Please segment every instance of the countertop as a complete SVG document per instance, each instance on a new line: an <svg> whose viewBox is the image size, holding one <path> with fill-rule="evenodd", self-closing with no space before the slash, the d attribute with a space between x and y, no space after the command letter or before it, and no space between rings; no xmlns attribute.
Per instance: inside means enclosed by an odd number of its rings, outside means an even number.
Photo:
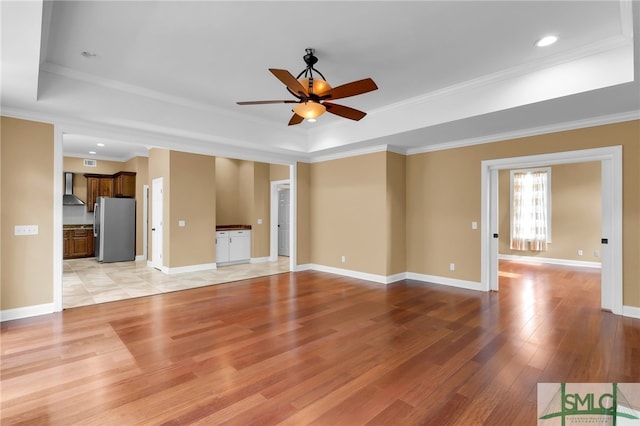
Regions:
<svg viewBox="0 0 640 426"><path fill-rule="evenodd" d="M91 224L64 224L63 226L63 230L76 230L93 229L93 225Z"/></svg>
<svg viewBox="0 0 640 426"><path fill-rule="evenodd" d="M222 231L241 230L250 230L252 229L251 225L220 225L216 226L216 231Z"/></svg>

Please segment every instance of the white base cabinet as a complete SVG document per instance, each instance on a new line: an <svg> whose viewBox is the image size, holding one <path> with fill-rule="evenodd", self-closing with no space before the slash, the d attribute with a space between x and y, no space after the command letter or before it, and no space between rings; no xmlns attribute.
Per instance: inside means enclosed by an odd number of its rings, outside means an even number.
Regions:
<svg viewBox="0 0 640 426"><path fill-rule="evenodd" d="M234 230L230 231L216 231L216 264L222 264L239 263L248 262L251 257L251 230Z"/></svg>

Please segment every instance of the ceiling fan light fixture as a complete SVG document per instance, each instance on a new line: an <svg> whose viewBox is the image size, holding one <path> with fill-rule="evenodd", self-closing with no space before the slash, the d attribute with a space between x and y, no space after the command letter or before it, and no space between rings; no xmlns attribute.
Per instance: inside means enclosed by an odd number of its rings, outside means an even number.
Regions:
<svg viewBox="0 0 640 426"><path fill-rule="evenodd" d="M305 77L306 78L299 78L298 80L301 84L301 85L309 90L309 92L319 96L323 96L332 90L332 88L329 83L322 79L318 77L314 77L312 81L312 87L310 87L309 82L310 79Z"/></svg>
<svg viewBox="0 0 640 426"><path fill-rule="evenodd" d="M326 107L323 105L321 103L309 100L310 101L299 103L293 107L293 110L296 114L305 119L314 119L320 116L326 111Z"/></svg>

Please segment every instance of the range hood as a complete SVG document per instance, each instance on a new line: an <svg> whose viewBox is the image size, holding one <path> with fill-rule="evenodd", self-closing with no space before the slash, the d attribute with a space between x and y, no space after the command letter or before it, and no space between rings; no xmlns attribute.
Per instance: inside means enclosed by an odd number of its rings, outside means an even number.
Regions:
<svg viewBox="0 0 640 426"><path fill-rule="evenodd" d="M63 205L84 205L85 203L80 199L73 194L73 172L64 172L64 186Z"/></svg>

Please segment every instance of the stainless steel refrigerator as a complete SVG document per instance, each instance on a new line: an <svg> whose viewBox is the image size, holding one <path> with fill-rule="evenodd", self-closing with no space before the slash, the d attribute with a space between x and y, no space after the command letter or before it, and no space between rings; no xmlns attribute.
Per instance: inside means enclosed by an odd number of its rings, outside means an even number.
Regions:
<svg viewBox="0 0 640 426"><path fill-rule="evenodd" d="M135 200L130 198L120 198L98 197L95 205L94 214L95 257L98 262L105 262L130 261L135 260Z"/></svg>

